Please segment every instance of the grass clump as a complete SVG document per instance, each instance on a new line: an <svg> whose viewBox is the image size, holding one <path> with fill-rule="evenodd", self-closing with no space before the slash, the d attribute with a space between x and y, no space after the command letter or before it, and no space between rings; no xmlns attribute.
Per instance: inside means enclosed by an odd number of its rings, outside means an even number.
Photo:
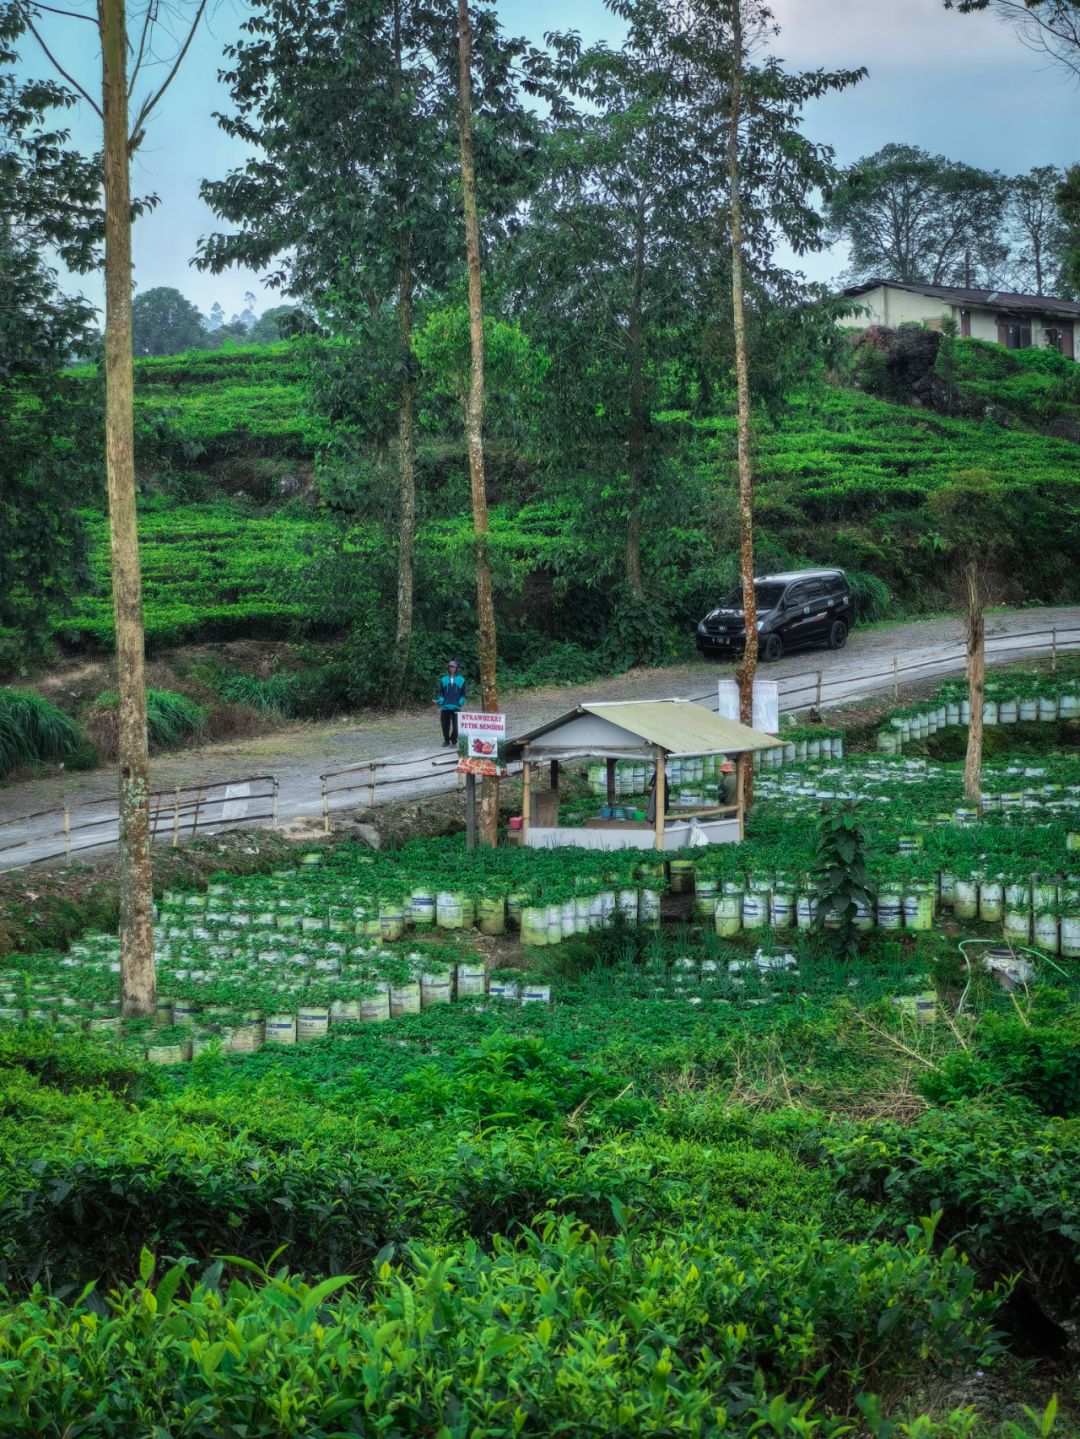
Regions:
<svg viewBox="0 0 1080 1439"><path fill-rule="evenodd" d="M4 688L0 690L0 775L7 775L18 769L45 763L60 763L76 757L86 744L86 737L78 724L49 701L29 691Z"/></svg>
<svg viewBox="0 0 1080 1439"><path fill-rule="evenodd" d="M188 697L169 690L148 689L146 693L148 743L152 751L173 749L200 737L205 727L208 712L206 708ZM115 691L108 691L101 694L94 703L87 718L87 727L102 758L107 761L116 758L118 741L118 697Z"/></svg>

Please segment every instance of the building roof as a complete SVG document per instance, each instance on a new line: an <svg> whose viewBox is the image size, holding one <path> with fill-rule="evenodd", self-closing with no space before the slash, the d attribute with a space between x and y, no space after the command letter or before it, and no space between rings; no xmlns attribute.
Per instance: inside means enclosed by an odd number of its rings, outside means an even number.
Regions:
<svg viewBox="0 0 1080 1439"><path fill-rule="evenodd" d="M663 700L582 704L564 715L508 742L507 751L518 753L525 744L539 756L550 753L553 757L590 754L602 756L609 751L616 755L657 745L670 755L730 754L774 748L777 739L722 717L706 707L690 701L669 699Z"/></svg>
<svg viewBox="0 0 1080 1439"><path fill-rule="evenodd" d="M1024 294L1003 291L907 283L883 278L874 278L843 289L846 297L856 297L878 287L885 287L922 295L960 306L992 309L1000 313L1033 313L1054 315L1066 319L1080 319L1080 304L1047 296Z"/></svg>

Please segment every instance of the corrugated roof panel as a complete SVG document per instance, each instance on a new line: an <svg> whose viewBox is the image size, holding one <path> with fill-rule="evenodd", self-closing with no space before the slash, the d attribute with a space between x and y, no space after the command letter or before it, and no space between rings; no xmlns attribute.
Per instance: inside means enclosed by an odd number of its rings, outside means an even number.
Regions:
<svg viewBox="0 0 1080 1439"><path fill-rule="evenodd" d="M663 700L612 704L592 703L582 705L585 710L641 736L650 744L659 745L672 755L720 752L733 753L773 748L777 739L722 717L701 705L689 701Z"/></svg>

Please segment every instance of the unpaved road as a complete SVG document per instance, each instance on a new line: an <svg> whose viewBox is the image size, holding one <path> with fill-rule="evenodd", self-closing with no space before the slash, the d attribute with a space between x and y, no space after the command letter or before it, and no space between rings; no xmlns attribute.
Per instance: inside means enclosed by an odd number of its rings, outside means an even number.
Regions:
<svg viewBox="0 0 1080 1439"><path fill-rule="evenodd" d="M158 757L152 761L152 786L157 789L272 774L279 782L278 819L289 820L321 812L321 774L372 759L408 761L399 768L381 772L377 800L406 798L445 789L455 782L440 742L435 705L383 715L281 729L260 738L218 744ZM853 700L891 687L893 660L900 669L900 684L962 670L963 622L953 617L855 630L843 652L816 650L791 655L760 672L780 682L781 710L801 709L819 700L825 706ZM56 828L57 819L31 817L67 804L81 818L115 815L116 780L111 770L82 774L58 775L0 789L0 870L34 862L55 849L56 841L43 838ZM632 672L584 685L554 686L514 694L505 704L509 734L521 733L557 716L581 701L684 697L716 705L715 680L733 668L701 660L684 665ZM1051 652L1051 627L1057 627L1057 648L1080 648L1080 607L991 613L987 618L988 663L1005 663ZM356 808L366 800L364 790L339 795L333 808ZM228 797L226 817L243 816L243 792ZM94 841L114 838L116 826L106 823L91 833ZM220 801L202 817L209 829L223 809ZM403 780L384 789L383 777Z"/></svg>

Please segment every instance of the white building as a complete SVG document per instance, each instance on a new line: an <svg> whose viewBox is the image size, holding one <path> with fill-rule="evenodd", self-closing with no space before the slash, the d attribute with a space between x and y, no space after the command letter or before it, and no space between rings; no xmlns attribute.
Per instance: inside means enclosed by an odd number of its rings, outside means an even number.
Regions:
<svg viewBox="0 0 1080 1439"><path fill-rule="evenodd" d="M1080 304L1051 297L945 286L911 284L881 279L872 279L845 289L843 295L856 301L863 311L840 321L845 327L863 329L873 326L895 327L909 322L940 330L942 320L950 315L956 321L959 335L1002 344L1005 348L1052 347L1071 360L1077 358L1073 327L1080 322Z"/></svg>

